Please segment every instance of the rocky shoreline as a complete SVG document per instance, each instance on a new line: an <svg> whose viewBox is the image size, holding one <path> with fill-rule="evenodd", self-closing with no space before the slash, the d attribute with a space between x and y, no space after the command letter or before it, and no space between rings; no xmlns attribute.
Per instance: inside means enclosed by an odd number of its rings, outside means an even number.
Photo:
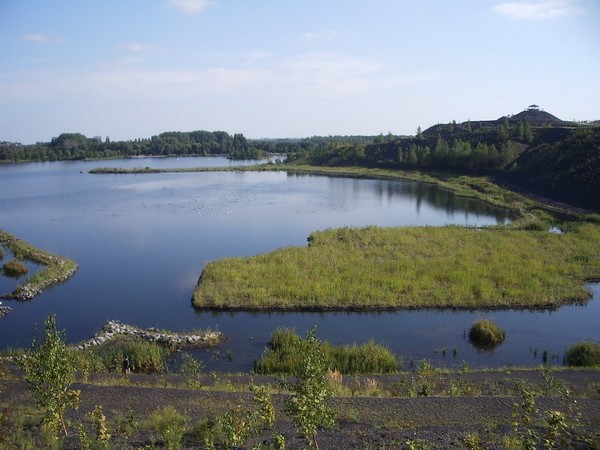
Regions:
<svg viewBox="0 0 600 450"><path fill-rule="evenodd" d="M0 317L3 317L11 311L12 311L12 308L7 306L0 306Z"/></svg>
<svg viewBox="0 0 600 450"><path fill-rule="evenodd" d="M223 337L221 332L208 330L204 331L199 334L187 333L172 333L159 330L155 328L142 329L113 320L105 323L100 330L91 338L77 345L76 348L80 350L105 344L118 335L126 335L135 337L149 342L153 342L173 348L193 348L216 345L221 341Z"/></svg>

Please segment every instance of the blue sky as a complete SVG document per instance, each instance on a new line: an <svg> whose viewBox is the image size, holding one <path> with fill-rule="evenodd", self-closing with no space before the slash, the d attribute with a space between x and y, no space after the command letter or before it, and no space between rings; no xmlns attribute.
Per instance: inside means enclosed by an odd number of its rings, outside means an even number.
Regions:
<svg viewBox="0 0 600 450"><path fill-rule="evenodd" d="M0 140L28 143L47 141L63 132L80 132L88 136L109 136L113 141L152 136L164 131L222 130L252 138L348 134L414 134L417 128L452 121L493 119L520 111L533 102L564 120L600 120L600 2L594 0L231 0L0 0Z"/></svg>

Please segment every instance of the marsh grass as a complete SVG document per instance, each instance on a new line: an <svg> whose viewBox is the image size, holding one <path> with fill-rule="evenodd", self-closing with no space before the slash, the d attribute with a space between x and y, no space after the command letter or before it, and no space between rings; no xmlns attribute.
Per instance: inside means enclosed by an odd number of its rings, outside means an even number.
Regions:
<svg viewBox="0 0 600 450"><path fill-rule="evenodd" d="M120 372L124 358L127 356L131 362L132 366L132 372L141 373L162 373L167 370L166 357L169 350L161 345L154 343L124 336L117 337L104 345L90 349L86 360L89 364L96 365L101 363L106 371L116 371Z"/></svg>
<svg viewBox="0 0 600 450"><path fill-rule="evenodd" d="M336 347L327 342L320 344L326 356L328 366L331 371L343 374L375 374L394 373L398 371L398 362L394 354L386 347L373 341L361 345L355 344ZM254 366L255 373L262 374L293 374L303 362L305 341L292 329L286 328L277 328L273 334L269 348L265 349L261 358L255 361Z"/></svg>
<svg viewBox="0 0 600 450"><path fill-rule="evenodd" d="M194 294L193 301L195 308L224 309L247 309L318 310L337 309L358 310L412 308L541 308L556 307L569 301L586 301L591 294L582 282L600 275L600 226L588 223L571 224L569 231L559 234L499 227L479 229L454 226L385 228L377 227L329 229L311 234L308 247L282 248L270 253L247 258L227 258L206 265Z"/></svg>

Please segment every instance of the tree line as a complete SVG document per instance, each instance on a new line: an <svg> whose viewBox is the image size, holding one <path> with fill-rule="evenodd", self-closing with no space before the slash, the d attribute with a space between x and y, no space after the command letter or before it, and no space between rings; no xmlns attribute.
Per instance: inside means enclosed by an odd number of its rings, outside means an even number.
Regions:
<svg viewBox="0 0 600 450"><path fill-rule="evenodd" d="M369 142L374 138L369 136L317 136L299 139L247 139L242 133L230 134L224 131L207 131L199 130L190 132L165 132L155 136L127 141L111 141L108 137L104 140L98 137L89 138L80 133L63 133L46 143L27 145L11 142L0 142L0 161L8 162L27 161L45 161L124 158L136 156L200 156L217 155L226 156L231 159L264 159L269 154L287 154L309 149L324 148L332 142L344 141L350 143Z"/></svg>

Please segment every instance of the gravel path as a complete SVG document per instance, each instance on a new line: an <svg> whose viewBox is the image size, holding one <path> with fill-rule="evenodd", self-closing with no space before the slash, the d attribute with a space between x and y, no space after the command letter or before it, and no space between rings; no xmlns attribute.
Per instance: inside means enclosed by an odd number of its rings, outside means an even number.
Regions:
<svg viewBox="0 0 600 450"><path fill-rule="evenodd" d="M427 440L432 448L465 448L462 438L469 433L477 433L487 444L487 448L501 448L501 436L511 430L512 405L519 398L498 396L456 397L379 398L367 397L338 397L333 402L339 414L335 429L320 431L319 436L320 449L407 448L407 441ZM171 405L194 420L213 419L218 415L230 410L243 399L250 401L251 395L246 393L189 390L182 387L144 387L131 385L135 383L147 383L151 380L158 384L176 385L180 379L176 377L158 377L131 375L128 386L117 386L77 383L73 387L82 391L80 410L70 414L72 419L87 420L84 415L100 404L108 418L131 415L142 421L162 406ZM1 382L0 406L33 404L33 399L22 380L10 378ZM274 399L279 418L274 429L285 436L288 449L306 448L306 443L296 433L292 425L282 413L286 395L276 394ZM578 399L577 403L586 430L597 434L600 429L600 391L590 398ZM558 372L559 376L573 386L585 384L596 389L600 386L600 371L569 372ZM494 372L465 374L468 378L486 382L493 378L501 379L518 375ZM539 410L564 409L558 398L538 398L535 403ZM133 436L128 442L129 448L140 448L154 443L148 436ZM526 372L519 375L535 379L536 372ZM394 377L381 377L381 383L393 382ZM270 434L264 434L255 443L270 439ZM77 447L73 437L68 443L72 449ZM189 444L188 448L197 448L198 442ZM241 376L239 381L248 381L248 377ZM258 383L264 380L254 379ZM595 448L584 446L577 448Z"/></svg>

